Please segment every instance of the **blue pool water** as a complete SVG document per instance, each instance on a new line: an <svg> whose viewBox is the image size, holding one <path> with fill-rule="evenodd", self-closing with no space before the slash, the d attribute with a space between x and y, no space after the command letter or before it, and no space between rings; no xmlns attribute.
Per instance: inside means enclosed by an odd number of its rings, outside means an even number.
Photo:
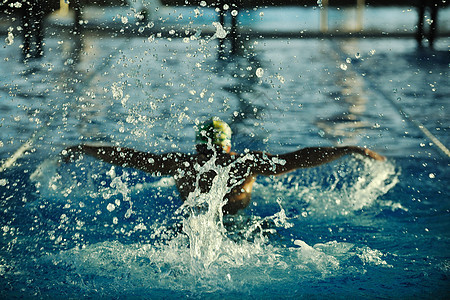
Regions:
<svg viewBox="0 0 450 300"><path fill-rule="evenodd" d="M245 41L242 54L218 60L217 41L204 38L114 37L85 34L79 59L70 54L74 41L61 34L46 38L46 56L40 61L23 65L18 59L18 41L0 49L2 71L0 75L1 141L0 206L0 295L4 298L101 298L299 298L305 296L316 298L446 298L450 291L450 218L448 156L436 142L449 145L448 38L438 39L435 50L417 48L413 39L267 39ZM234 148L238 151L249 149L282 153L309 146L353 145L366 146L386 156L388 160L382 163L351 156L317 168L300 170L275 178L259 178L254 188L252 205L235 216L227 216L218 221L207 214L186 216L180 208L182 202L171 179L156 177L130 169L116 167L85 157L72 164L58 164L58 155L64 147L84 142L115 144L158 153L168 151L192 152L194 139L193 125L212 114L219 116L232 126ZM221 198L220 181L218 188L200 199L214 206Z"/></svg>

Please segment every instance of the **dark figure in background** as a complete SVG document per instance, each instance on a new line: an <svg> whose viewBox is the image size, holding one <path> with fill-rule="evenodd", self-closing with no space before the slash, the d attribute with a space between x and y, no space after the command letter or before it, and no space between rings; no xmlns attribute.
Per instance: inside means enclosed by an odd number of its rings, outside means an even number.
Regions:
<svg viewBox="0 0 450 300"><path fill-rule="evenodd" d="M7 17L13 17L18 16L21 20L21 24L23 35L23 47L22 49L24 62L30 59L38 59L44 55L43 44L45 28L44 27L44 20L46 16L60 8L60 0L0 0L0 12L6 14ZM70 7L74 12L75 16L72 31L73 35L80 35L81 31L82 7L87 5L102 6L124 6L128 5L127 0L72 0L68 2Z"/></svg>
<svg viewBox="0 0 450 300"><path fill-rule="evenodd" d="M23 32L23 56L25 61L31 58L38 58L43 56L43 45L44 31L43 24L45 13L41 1L31 1L23 3L22 18L21 17Z"/></svg>
<svg viewBox="0 0 450 300"><path fill-rule="evenodd" d="M15 16L20 17L23 36L23 46L22 51L24 60L41 57L43 54L43 44L44 30L43 25L44 17L48 14L59 8L59 1L43 0L8 0L6 1L0 1L0 8L2 13L6 14L6 16L14 18Z"/></svg>
<svg viewBox="0 0 450 300"><path fill-rule="evenodd" d="M239 44L238 26L237 18L239 11L239 0L218 0L219 17L219 21L223 28L225 28L225 17L228 11L231 16L231 27L228 36L230 40L231 44L231 48L230 53L234 55L237 53ZM224 58L223 54L225 46L225 41L222 37L219 41L219 58Z"/></svg>
<svg viewBox="0 0 450 300"><path fill-rule="evenodd" d="M427 37L430 48L433 48L435 39L437 34L438 11L439 7L442 3L442 0L419 0L418 9L418 25L416 39L419 46L422 46L422 40ZM431 23L429 26L428 34L426 35L424 31L424 26L426 22L425 17L426 9L429 8L430 12L430 17Z"/></svg>
<svg viewBox="0 0 450 300"><path fill-rule="evenodd" d="M253 151L243 154L231 152L231 129L225 122L213 118L200 125L196 135L196 154L174 153L168 153L159 155L121 147L80 145L67 148L61 154L64 162L69 162L78 159L81 154L86 154L106 162L123 167L130 167L161 176L173 176L182 199L186 200L191 192L198 188L203 193L208 193L217 174L215 170L204 170L204 174L199 171L210 159L215 159L215 166L231 166L227 185L229 190L225 197L227 202L223 208L224 214L233 214L249 205L251 199L252 187L258 175L266 176L283 174L299 168L308 168L318 166L332 161L349 154L357 154L377 160L384 161L385 157L371 150L354 146L338 147L312 147L285 154L273 155L265 152Z"/></svg>

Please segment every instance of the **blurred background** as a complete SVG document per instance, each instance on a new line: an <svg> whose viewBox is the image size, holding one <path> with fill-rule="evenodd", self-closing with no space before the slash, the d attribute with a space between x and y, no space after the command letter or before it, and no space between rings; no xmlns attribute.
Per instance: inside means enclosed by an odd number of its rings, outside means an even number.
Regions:
<svg viewBox="0 0 450 300"><path fill-rule="evenodd" d="M449 293L450 263L449 151L450 103L449 67L450 11L447 1L360 1L263 1L130 1L74 1L1 0L0 8L0 298L219 298L279 298L284 296L321 298L409 298L446 299ZM178 212L182 201L171 178L158 178L135 170L108 165L88 157L69 165L57 161L63 148L83 143L125 146L148 152L193 151L195 126L213 114L228 122L233 130L233 148L239 152L249 149L282 153L309 146L354 145L371 148L389 158L384 164L348 156L323 167L296 171L278 178L259 178L254 188L252 204L238 215L224 220L223 229L198 226L195 233L202 238L189 240L185 234L174 234L177 225L190 219ZM205 250L199 256L191 250L198 244Z"/></svg>

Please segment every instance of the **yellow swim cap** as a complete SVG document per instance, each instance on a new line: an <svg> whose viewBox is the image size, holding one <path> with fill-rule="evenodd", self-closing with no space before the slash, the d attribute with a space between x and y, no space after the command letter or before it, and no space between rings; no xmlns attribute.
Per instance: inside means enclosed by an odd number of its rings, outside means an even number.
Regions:
<svg viewBox="0 0 450 300"><path fill-rule="evenodd" d="M208 120L207 120L201 124L197 127L196 136L196 143L205 144L209 142L222 146L225 151L227 147L231 148L231 136L232 132L230 127L226 122L222 121L216 117L214 117Z"/></svg>

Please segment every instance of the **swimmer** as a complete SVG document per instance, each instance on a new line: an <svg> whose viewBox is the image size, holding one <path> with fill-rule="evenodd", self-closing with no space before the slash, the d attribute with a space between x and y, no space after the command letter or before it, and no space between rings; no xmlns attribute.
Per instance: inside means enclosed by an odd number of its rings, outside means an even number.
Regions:
<svg viewBox="0 0 450 300"><path fill-rule="evenodd" d="M333 147L309 147L285 154L273 155L266 152L256 151L250 151L244 154L239 154L231 151L231 130L228 124L216 118L212 118L198 126L196 134L196 147L197 153L193 154L178 153L154 154L116 146L93 146L84 144L67 148L61 154L64 162L69 162L78 159L81 154L89 155L108 163L119 166L138 169L148 173L164 176L173 176L182 199L186 200L189 194L194 191L197 185L202 193L207 193L211 187L213 179L217 174L213 170L200 174L197 166L202 166L215 156L215 164L222 166L231 166L227 185L230 190L225 196L227 201L223 208L224 214L234 214L247 207L250 203L253 185L258 175L267 176L284 174L299 168L310 168L331 162L345 155L357 154L384 162L385 157L371 150L355 146Z"/></svg>

